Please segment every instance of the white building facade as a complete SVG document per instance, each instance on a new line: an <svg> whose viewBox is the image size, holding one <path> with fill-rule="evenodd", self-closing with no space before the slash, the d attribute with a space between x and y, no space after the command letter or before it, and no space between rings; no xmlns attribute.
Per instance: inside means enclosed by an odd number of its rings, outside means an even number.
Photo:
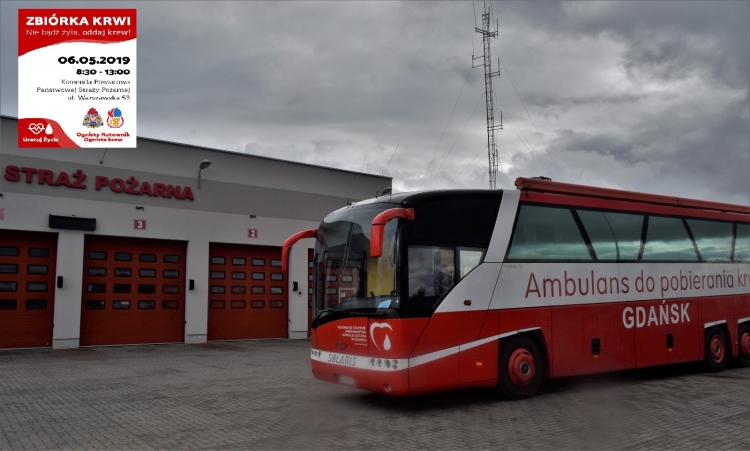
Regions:
<svg viewBox="0 0 750 451"><path fill-rule="evenodd" d="M280 268L281 246L286 238L300 230L316 228L324 216L350 202L371 197L392 184L389 178L243 154L140 138L137 149L18 149L16 119L3 116L0 127L0 348L67 347L181 342L186 343L264 338L307 338L310 318L312 238L301 242L291 250L288 272ZM205 159L211 164L200 170Z"/></svg>

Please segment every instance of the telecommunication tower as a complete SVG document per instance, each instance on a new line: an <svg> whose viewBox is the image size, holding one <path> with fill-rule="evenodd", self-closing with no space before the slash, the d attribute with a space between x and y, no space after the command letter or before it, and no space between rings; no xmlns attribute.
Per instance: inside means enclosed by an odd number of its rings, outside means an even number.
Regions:
<svg viewBox="0 0 750 451"><path fill-rule="evenodd" d="M493 92L492 78L500 75L499 66L497 72L492 72L491 65L491 60L490 39L497 37L498 31L497 18L495 21L494 31L491 30L492 21L491 16L491 7L485 4L482 16L482 28L475 27L475 31L481 35L483 39L483 56L476 56L472 55L472 67L484 67L485 77L486 111L489 167L489 181L490 189L496 189L496 180L497 176L499 159L496 145L495 132L503 129L502 122L502 111L500 115L500 124L496 126L494 117ZM483 64L473 65L477 60L483 60Z"/></svg>

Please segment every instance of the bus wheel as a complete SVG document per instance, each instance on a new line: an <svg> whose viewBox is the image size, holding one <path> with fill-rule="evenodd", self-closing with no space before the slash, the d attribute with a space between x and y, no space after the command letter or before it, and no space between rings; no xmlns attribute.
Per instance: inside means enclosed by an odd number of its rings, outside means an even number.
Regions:
<svg viewBox="0 0 750 451"><path fill-rule="evenodd" d="M728 358L727 340L726 340L724 332L719 328L711 328L706 332L705 355L705 363L709 372L717 372L721 371L725 368Z"/></svg>
<svg viewBox="0 0 750 451"><path fill-rule="evenodd" d="M739 329L738 336L739 334L739 354L737 358L737 362L738 366L743 367L750 367L750 326L743 324Z"/></svg>
<svg viewBox="0 0 750 451"><path fill-rule="evenodd" d="M540 387L544 373L544 360L538 346L530 337L521 335L510 339L503 345L500 351L498 374L498 389L502 395L509 399L521 399L533 396Z"/></svg>

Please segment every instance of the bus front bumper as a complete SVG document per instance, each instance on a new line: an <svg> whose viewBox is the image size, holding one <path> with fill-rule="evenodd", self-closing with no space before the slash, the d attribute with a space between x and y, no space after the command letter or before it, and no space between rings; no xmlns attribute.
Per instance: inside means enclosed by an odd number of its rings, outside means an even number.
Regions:
<svg viewBox="0 0 750 451"><path fill-rule="evenodd" d="M336 353L312 348L311 353L311 365L314 376L319 379L326 381L380 393L403 396L408 394L408 359L383 358Z"/></svg>

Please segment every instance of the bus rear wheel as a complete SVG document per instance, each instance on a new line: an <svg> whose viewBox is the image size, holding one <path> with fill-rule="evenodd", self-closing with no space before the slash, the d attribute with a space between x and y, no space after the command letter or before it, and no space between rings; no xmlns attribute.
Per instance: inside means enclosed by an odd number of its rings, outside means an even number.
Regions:
<svg viewBox="0 0 750 451"><path fill-rule="evenodd" d="M738 344L739 350L737 360L737 365L741 367L750 367L750 325L744 324L739 327L738 334L739 339Z"/></svg>
<svg viewBox="0 0 750 451"><path fill-rule="evenodd" d="M729 350L727 348L727 340L722 328L715 327L708 330L705 336L705 363L706 367L709 372L718 372L723 370L726 366L729 354Z"/></svg>
<svg viewBox="0 0 750 451"><path fill-rule="evenodd" d="M504 343L500 351L498 373L498 390L505 397L512 400L528 398L532 396L539 390L544 374L544 361L540 349L534 340L527 336L522 335L511 338Z"/></svg>

